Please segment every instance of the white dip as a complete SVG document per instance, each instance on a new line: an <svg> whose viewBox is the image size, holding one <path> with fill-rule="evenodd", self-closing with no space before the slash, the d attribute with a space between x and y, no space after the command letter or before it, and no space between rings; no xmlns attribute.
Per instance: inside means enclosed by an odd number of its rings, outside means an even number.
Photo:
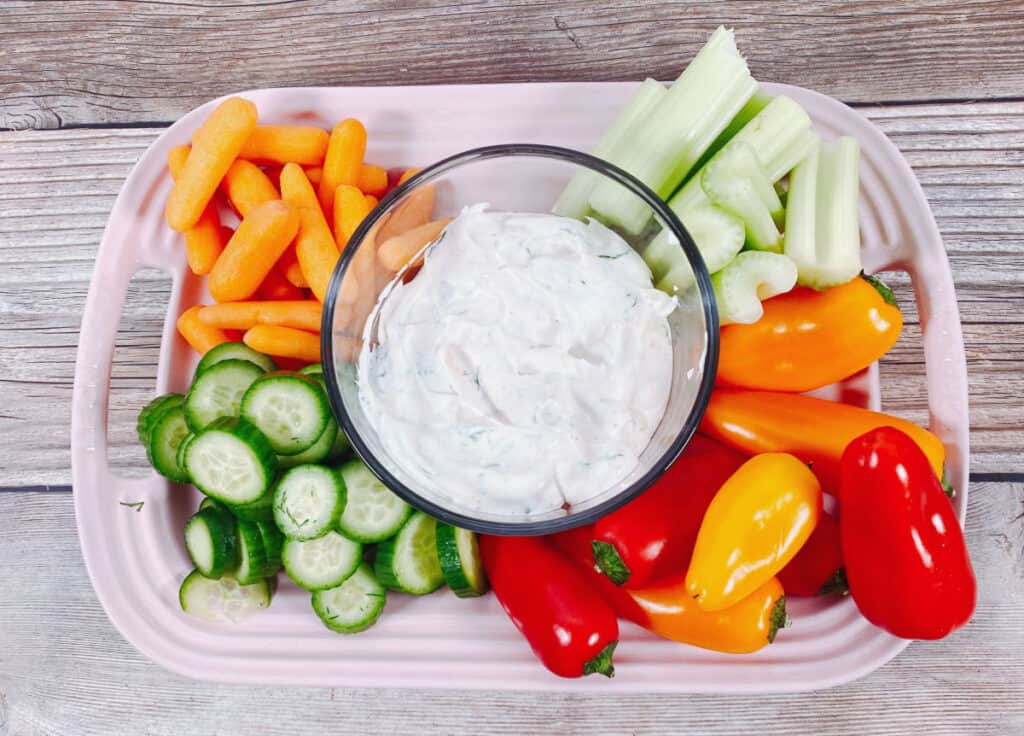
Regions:
<svg viewBox="0 0 1024 736"><path fill-rule="evenodd" d="M673 361L668 317L676 300L653 288L648 267L620 236L600 224L544 214L489 212L480 204L461 213L427 252L425 263L414 279L385 292L367 326L378 320L377 342L372 347L369 328L359 360L359 395L362 407L390 457L416 485L467 508L509 514L538 513L581 502L611 488L633 470L665 411L672 377Z"/></svg>

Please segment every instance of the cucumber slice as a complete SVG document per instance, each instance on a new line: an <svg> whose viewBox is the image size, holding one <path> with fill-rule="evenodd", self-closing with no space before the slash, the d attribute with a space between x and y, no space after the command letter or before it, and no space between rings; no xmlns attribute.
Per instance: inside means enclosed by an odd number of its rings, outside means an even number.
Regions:
<svg viewBox="0 0 1024 736"><path fill-rule="evenodd" d="M278 455L280 467L287 468L309 464L314 464L328 461L332 456L332 452L337 444L338 428L336 422L331 418L320 438L309 448L295 455Z"/></svg>
<svg viewBox="0 0 1024 736"><path fill-rule="evenodd" d="M186 577L179 590L179 602L185 612L208 622L223 623L238 623L247 618L257 611L268 607L272 598L269 583L264 579L251 584L242 584L228 575L217 580L205 577L195 570Z"/></svg>
<svg viewBox="0 0 1024 736"><path fill-rule="evenodd" d="M312 363L300 369L298 372L304 375L307 375L322 380L323 372L323 367L321 363Z"/></svg>
<svg viewBox="0 0 1024 736"><path fill-rule="evenodd" d="M269 561L263 538L262 532L255 522L236 520L236 533L239 564L234 576L240 584L249 584L268 577Z"/></svg>
<svg viewBox="0 0 1024 736"><path fill-rule="evenodd" d="M141 445L148 449L150 442L152 428L162 412L171 406L181 405L184 400L184 396L180 394L166 394L158 397L149 402L139 413L136 426L138 438Z"/></svg>
<svg viewBox="0 0 1024 736"><path fill-rule="evenodd" d="M269 577L278 573L282 568L282 553L285 537L276 526L272 520L260 520L255 522L257 527L260 531L267 560L264 576Z"/></svg>
<svg viewBox="0 0 1024 736"><path fill-rule="evenodd" d="M439 561L444 578L450 589L459 597L475 597L483 594L488 588L476 535L470 531L439 522L436 528L436 546Z"/></svg>
<svg viewBox="0 0 1024 736"><path fill-rule="evenodd" d="M194 431L201 430L218 418L239 416L240 403L246 391L265 372L262 368L246 360L227 359L208 368L196 377L185 400L186 417L189 425Z"/></svg>
<svg viewBox="0 0 1024 736"><path fill-rule="evenodd" d="M185 419L185 412L180 403L161 410L156 418L152 420L147 456L151 464L161 475L175 482L189 482L189 475L184 465L179 464L178 450L189 433L188 426Z"/></svg>
<svg viewBox="0 0 1024 736"><path fill-rule="evenodd" d="M176 454L176 462L183 470L185 467L185 460L188 446L195 437L195 433L189 432L179 445Z"/></svg>
<svg viewBox="0 0 1024 736"><path fill-rule="evenodd" d="M282 371L264 375L251 385L242 399L240 411L241 415L264 433L276 453L280 455L292 455L303 451L315 444L325 429L331 416L326 395L316 380L298 373Z"/></svg>
<svg viewBox="0 0 1024 736"><path fill-rule="evenodd" d="M734 323L751 324L757 322L763 314L762 301L791 290L797 282L797 268L791 259L781 254L752 251L740 253L725 269L714 275L712 279L721 325Z"/></svg>
<svg viewBox="0 0 1024 736"><path fill-rule="evenodd" d="M277 370L275 362L268 356L254 350L241 342L227 342L214 347L204 354L196 368L195 375L197 377L206 370L216 364L228 360L245 360L258 366L266 372Z"/></svg>
<svg viewBox="0 0 1024 736"><path fill-rule="evenodd" d="M310 462L318 462L322 461L335 462L341 459L350 453L351 448L347 438L341 429L332 413L328 421L326 432L333 432L334 440L326 454L312 457L311 449L299 454L305 459L291 463L285 461L281 463L286 466ZM326 397L327 389L321 364L312 364L303 368L300 372L310 376L318 381ZM319 454L320 443L325 441L323 434L314 446Z"/></svg>
<svg viewBox="0 0 1024 736"><path fill-rule="evenodd" d="M335 526L346 504L346 486L340 474L336 471L321 465L304 465L291 468L282 475L276 486L273 505L274 519L279 529L290 539L307 540L322 536Z"/></svg>
<svg viewBox="0 0 1024 736"><path fill-rule="evenodd" d="M421 512L415 512L396 535L378 546L375 568L377 578L387 587L416 595L423 595L433 592L445 581L440 565L436 541L436 520Z"/></svg>
<svg viewBox="0 0 1024 736"><path fill-rule="evenodd" d="M339 586L324 590L313 592L311 601L314 611L327 628L340 633L356 633L365 630L374 624L381 614L386 602L386 590L375 577L373 571L367 563L362 563L353 574Z"/></svg>
<svg viewBox="0 0 1024 736"><path fill-rule="evenodd" d="M277 464L276 457L263 435L243 419L221 418L199 433L186 447L185 466L194 484L205 494L229 505L247 504L256 500L267 491L273 480Z"/></svg>
<svg viewBox="0 0 1024 736"><path fill-rule="evenodd" d="M218 579L225 573L237 567L237 548L234 519L226 512L210 507L199 511L186 522L184 533L186 550L197 571L205 577Z"/></svg>
<svg viewBox="0 0 1024 736"><path fill-rule="evenodd" d="M413 511L408 504L384 486L360 460L354 459L341 466L340 471L347 493L347 502L338 523L338 528L351 539L365 543L371 543L385 540L397 533Z"/></svg>
<svg viewBox="0 0 1024 736"><path fill-rule="evenodd" d="M327 462L337 462L351 453L351 447L347 437L341 429L337 427L337 423L332 420L332 422L337 428L335 438L327 457Z"/></svg>
<svg viewBox="0 0 1024 736"><path fill-rule="evenodd" d="M285 541L282 553L282 559L286 573L298 586L311 591L324 590L339 586L357 570L362 560L363 549L361 544L353 541L335 531L330 531L326 534L314 540L300 540L290 539Z"/></svg>
<svg viewBox="0 0 1024 736"><path fill-rule="evenodd" d="M273 518L273 505L274 489L272 485L262 495L252 502L228 507L233 515L240 519L250 521L271 521Z"/></svg>
<svg viewBox="0 0 1024 736"><path fill-rule="evenodd" d="M204 496L199 505L196 511L201 511L208 508L213 508L226 513L231 514L229 507L214 499Z"/></svg>

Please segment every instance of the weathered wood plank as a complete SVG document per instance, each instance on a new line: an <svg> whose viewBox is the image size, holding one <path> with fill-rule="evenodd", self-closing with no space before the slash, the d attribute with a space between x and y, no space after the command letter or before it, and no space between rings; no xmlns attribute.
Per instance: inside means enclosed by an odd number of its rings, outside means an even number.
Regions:
<svg viewBox="0 0 1024 736"><path fill-rule="evenodd" d="M0 494L0 518L6 531L0 535L0 578L9 594L0 598L0 732L18 736L41 734L91 734L282 733L299 723L304 732L335 728L340 722L351 733L441 732L454 734L615 733L672 734L676 733L841 734L1009 734L1024 731L1024 664L1019 656L1024 647L1024 493L1023 485L986 483L973 488L967 522L968 540L980 583L979 607L972 623L946 641L916 643L889 665L855 683L819 693L772 697L658 696L587 697L583 695L255 688L207 684L184 679L149 663L117 634L104 615L88 582L76 540L69 493Z"/></svg>
<svg viewBox="0 0 1024 736"><path fill-rule="evenodd" d="M83 124L173 120L205 100L231 91L259 87L572 80L633 80L640 74L673 79L717 24L733 25L754 72L760 79L792 82L854 102L1018 98L1024 88L1024 4L1018 0L917 0L895 4L884 0L806 2L791 0L769 3L717 1L681 4L665 0L507 3L500 0L344 3L321 1L148 2L5 2L0 25L0 128L51 128Z"/></svg>
<svg viewBox="0 0 1024 736"><path fill-rule="evenodd" d="M8 450L0 460L0 486L70 483L68 415L78 330L97 244L116 193L132 164L160 131L153 129L0 132L0 328L0 445ZM863 110L903 149L923 182L949 251L964 319L971 382L973 471L986 473L1019 472L1024 433L1019 398L1024 392L1019 366L1024 350L1024 102L945 105L879 106ZM146 399L153 384L166 284L157 273L141 274L129 298L113 378L111 418L114 463L122 469L139 471L142 457L132 438L133 414ZM924 418L923 370L913 308L908 310L908 332L885 362L886 397L893 409L917 419ZM895 279L904 304L911 303L906 279Z"/></svg>

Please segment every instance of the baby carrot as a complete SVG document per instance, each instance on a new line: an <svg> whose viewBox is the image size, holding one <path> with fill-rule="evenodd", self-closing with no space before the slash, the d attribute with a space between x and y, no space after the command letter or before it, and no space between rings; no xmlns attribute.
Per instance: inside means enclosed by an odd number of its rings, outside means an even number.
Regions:
<svg viewBox="0 0 1024 736"><path fill-rule="evenodd" d="M334 200L333 211L334 236L340 250L344 251L352 235L370 210L365 199L365 195L357 188L349 185L342 185L337 188Z"/></svg>
<svg viewBox="0 0 1024 736"><path fill-rule="evenodd" d="M319 165L314 167L303 167L310 184L315 188L318 188L322 177L323 169Z"/></svg>
<svg viewBox="0 0 1024 736"><path fill-rule="evenodd" d="M209 273L223 249L227 240L223 235L215 203L211 200L204 209L198 221L191 227L183 231L188 265L195 275L204 275ZM173 179L177 179L185 165L190 152L190 145L180 145L171 149L168 154L168 167Z"/></svg>
<svg viewBox="0 0 1024 736"><path fill-rule="evenodd" d="M296 207L300 214L301 222L295 244L296 255L303 274L317 299L321 302L325 300L331 275L339 255L337 247L313 189L301 167L296 164L288 164L282 169L281 184L284 199Z"/></svg>
<svg viewBox="0 0 1024 736"><path fill-rule="evenodd" d="M387 171L382 167L377 165L364 163L360 170L357 182L357 186L363 193L378 196L382 195L387 190L388 178Z"/></svg>
<svg viewBox="0 0 1024 736"><path fill-rule="evenodd" d="M174 230L183 231L195 224L212 198L221 180L256 126L257 120L257 108L252 102L236 97L232 97L219 104L193 136L192 149L170 195L165 213L168 224Z"/></svg>
<svg viewBox="0 0 1024 736"><path fill-rule="evenodd" d="M234 301L247 299L253 295L295 236L299 226L299 215L295 207L279 199L258 206L244 218L221 255L209 276L208 289L216 301Z"/></svg>
<svg viewBox="0 0 1024 736"><path fill-rule="evenodd" d="M178 331L190 346L201 355L217 345L231 341L229 335L219 328L205 324L199 320L198 314L203 307L197 305L190 308L180 315L176 324Z"/></svg>
<svg viewBox="0 0 1024 736"><path fill-rule="evenodd" d="M236 160L229 168L224 178L223 183L224 190L232 206L243 219L256 207L268 201L281 199L277 189L267 175L257 165L245 160Z"/></svg>
<svg viewBox="0 0 1024 736"><path fill-rule="evenodd" d="M225 329L234 329L247 330L258 324L266 324L277 325L315 332L320 331L322 309L320 304L312 299L299 301L255 301L227 302L204 307L199 311L199 320L204 324Z"/></svg>
<svg viewBox="0 0 1024 736"><path fill-rule="evenodd" d="M368 194L363 196L366 203L368 211L372 211L379 203L379 198L373 195Z"/></svg>
<svg viewBox="0 0 1024 736"><path fill-rule="evenodd" d="M299 288L308 288L309 284L305 276L302 272L296 253L295 243L293 242L287 249L279 260L278 265L287 280L293 285Z"/></svg>
<svg viewBox="0 0 1024 736"><path fill-rule="evenodd" d="M378 241L382 243L391 238L428 222L432 219L435 197L435 189L433 185L425 185L417 188L409 194L396 206L388 219L382 226Z"/></svg>
<svg viewBox="0 0 1024 736"><path fill-rule="evenodd" d="M274 325L256 325L247 331L243 338L244 343L251 348L259 352L277 357L286 357L299 359L308 362L318 362L320 358L320 335L296 329Z"/></svg>
<svg viewBox="0 0 1024 736"><path fill-rule="evenodd" d="M267 275L256 292L256 298L263 300L286 300L291 301L303 299L305 295L304 290L288 281L281 268L281 259Z"/></svg>
<svg viewBox="0 0 1024 736"><path fill-rule="evenodd" d="M367 133L362 123L357 120L349 118L338 123L332 131L323 165L322 177L319 186L319 197L324 213L331 213L333 209L333 200L337 187L343 184L357 185L366 149Z"/></svg>
<svg viewBox="0 0 1024 736"><path fill-rule="evenodd" d="M329 135L327 131L317 127L292 125L258 125L253 131L238 155L239 158L266 163L284 164L291 162L307 165L318 165L322 163L328 146Z"/></svg>
<svg viewBox="0 0 1024 736"><path fill-rule="evenodd" d="M382 265L393 271L398 271L419 254L423 247L435 240L452 218L446 218L427 223L390 238L382 243L378 251L378 257Z"/></svg>
<svg viewBox="0 0 1024 736"><path fill-rule="evenodd" d="M413 176L419 173L422 170L419 168L410 168L403 173L398 180L398 185L404 184L409 179Z"/></svg>

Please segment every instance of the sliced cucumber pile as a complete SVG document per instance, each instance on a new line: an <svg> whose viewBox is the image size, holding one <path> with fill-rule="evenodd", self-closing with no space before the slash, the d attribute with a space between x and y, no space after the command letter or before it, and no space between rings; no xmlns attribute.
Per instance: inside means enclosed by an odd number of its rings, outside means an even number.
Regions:
<svg viewBox="0 0 1024 736"><path fill-rule="evenodd" d="M352 634L372 626L384 609L388 587L417 595L433 592L445 582L458 597L478 596L487 590L475 534L443 524L414 509L383 485L359 459L347 459L351 449L330 408L321 365L314 364L297 371L278 371L273 360L240 343L226 343L209 350L198 365L193 383L185 394L167 394L150 401L139 413L136 432L154 469L174 482L192 482L205 496L184 527L185 550L194 568L179 588L179 601L184 612L210 622L236 623L270 604L275 576L283 570L296 585L310 592L312 609L328 629Z"/></svg>

